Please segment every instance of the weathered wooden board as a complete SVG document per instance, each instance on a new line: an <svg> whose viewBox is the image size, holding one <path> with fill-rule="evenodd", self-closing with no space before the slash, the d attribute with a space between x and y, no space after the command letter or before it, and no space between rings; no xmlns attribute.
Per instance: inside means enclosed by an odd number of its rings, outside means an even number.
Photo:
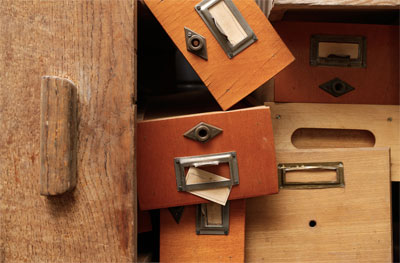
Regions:
<svg viewBox="0 0 400 263"><path fill-rule="evenodd" d="M41 88L40 131L40 193L43 195L59 195L71 190L76 186L76 161L77 141L78 137L77 132L77 93L76 86L69 80L57 77L46 76L42 78Z"/></svg>
<svg viewBox="0 0 400 263"><path fill-rule="evenodd" d="M360 9L360 10L371 9L398 9L400 5L399 0L273 0L273 3L269 18L272 21L276 21L281 20L285 12L289 10L310 9L330 9L335 10L351 9L355 10Z"/></svg>
<svg viewBox="0 0 400 263"><path fill-rule="evenodd" d="M135 121L134 88L135 70L135 23L136 1L124 0L117 1L105 0L83 1L13 1L3 0L0 6L0 207L0 262L135 262L136 252L136 187L134 153ZM78 182L74 191L64 196L48 198L40 195L39 179L40 171L39 153L40 129L40 99L41 77L46 75L57 76L71 80L77 87L79 122L78 128L77 175Z"/></svg>
<svg viewBox="0 0 400 263"><path fill-rule="evenodd" d="M277 163L343 162L345 187L341 188L309 189L281 189L278 195L268 196L248 199L246 203L246 248L245 253L247 262L260 262L264 261L273 262L392 262L391 206L389 152L389 148L359 148L355 149L327 149L292 151L277 151ZM311 228L313 219L316 224ZM314 174L308 174L312 180Z"/></svg>
<svg viewBox="0 0 400 263"><path fill-rule="evenodd" d="M399 26L373 25L330 23L284 22L276 22L274 26L297 60L279 73L275 78L275 102L298 102L331 103L372 104L381 104L398 105L400 101L399 80ZM362 36L366 37L366 68L358 68L323 66L310 66L310 37L316 34L331 35ZM356 89L336 98L319 87L319 86L337 77Z"/></svg>
<svg viewBox="0 0 400 263"><path fill-rule="evenodd" d="M391 177L392 181L400 181L400 106L390 105L350 105L316 104L286 103L278 104L270 103L266 103L271 109L273 124L275 144L277 150L295 150L296 148L293 144L293 135L295 131L301 128L350 129L371 131L375 138L375 147L390 147L391 163ZM330 140L335 141L342 147L343 138L333 138L329 136L322 138L324 133L320 131L320 138L316 133L309 137L304 136L302 140L313 141L314 145L320 144L322 140ZM309 144L308 146L301 143L305 148L314 148ZM364 139L354 138L358 143ZM335 142L331 142L331 147L336 147ZM368 144L369 138L365 138ZM349 140L346 144L352 144ZM363 144L365 147L365 140ZM354 147L363 146L359 145Z"/></svg>
<svg viewBox="0 0 400 263"><path fill-rule="evenodd" d="M167 209L160 209L160 262L183 262L244 262L245 242L245 200L236 200L230 202L230 210L229 221L230 227L228 235L196 235L196 206L189 206L185 207L180 223L177 224Z"/></svg>
<svg viewBox="0 0 400 263"><path fill-rule="evenodd" d="M294 58L273 28L265 16L253 0L235 0L233 1L258 38L258 40L235 57L230 60L227 56L204 22L195 10L195 5L202 1L196 0L183 0L185 1L167 0L162 1L156 0L146 0L145 2L155 16L179 49L208 88L221 107L225 110L231 107L260 86L292 62ZM206 38L207 44L208 62L199 57L187 51L184 31L184 27L187 27Z"/></svg>
<svg viewBox="0 0 400 263"><path fill-rule="evenodd" d="M214 112L142 121L138 123L137 162L138 184L138 196L141 209L146 210L195 204L208 202L206 200L186 192L178 192L177 187L174 164L174 158L180 157L222 153L236 151L237 157L239 180L239 184L232 187L229 200L277 193L277 177L273 138L269 108L262 106L253 108L224 112ZM184 137L185 133L201 122L204 122L222 129L222 133L205 143L201 143ZM205 167L212 173L229 178L229 167L226 163L221 165Z"/></svg>

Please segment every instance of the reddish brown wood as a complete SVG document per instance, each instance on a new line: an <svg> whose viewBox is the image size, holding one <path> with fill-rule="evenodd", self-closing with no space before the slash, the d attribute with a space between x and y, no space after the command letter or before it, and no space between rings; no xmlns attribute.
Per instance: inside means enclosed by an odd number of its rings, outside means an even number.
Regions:
<svg viewBox="0 0 400 263"><path fill-rule="evenodd" d="M374 104L399 104L399 26L328 23L278 22L273 25L296 58L295 62L279 73L275 78L275 102L308 102L331 103ZM310 38L312 34L344 35L363 36L367 37L367 68L358 68L315 66L309 66ZM319 88L319 85L337 77L351 85L356 89L337 98Z"/></svg>
<svg viewBox="0 0 400 263"><path fill-rule="evenodd" d="M229 219L230 227L228 235L197 235L195 223L196 206L191 206L185 207L180 223L177 224L167 209L160 210L160 262L244 262L245 228L245 200L236 200L230 202L230 217Z"/></svg>
<svg viewBox="0 0 400 263"><path fill-rule="evenodd" d="M138 123L137 167L138 171L138 196L141 209L145 210L203 203L207 202L205 200L186 192L177 192L174 164L174 157L193 156L236 151L237 155L240 183L232 188L229 199L238 199L276 193L278 188L273 136L269 108L265 107L252 108L227 112L216 112L204 114L189 115L180 117L143 121ZM200 143L186 138L182 135L201 121L223 129L222 133L206 143ZM224 177L229 177L228 165L221 165L209 170Z"/></svg>
<svg viewBox="0 0 400 263"><path fill-rule="evenodd" d="M273 28L268 20L257 5L254 0L232 0L259 40L231 59L230 60L209 29L195 10L195 5L201 2L200 0L145 0L146 4L168 34L199 76L203 81L222 109L226 110L231 107L253 91L259 87L292 62L294 58ZM206 38L207 44L208 62L187 50L185 36L183 27L187 27Z"/></svg>

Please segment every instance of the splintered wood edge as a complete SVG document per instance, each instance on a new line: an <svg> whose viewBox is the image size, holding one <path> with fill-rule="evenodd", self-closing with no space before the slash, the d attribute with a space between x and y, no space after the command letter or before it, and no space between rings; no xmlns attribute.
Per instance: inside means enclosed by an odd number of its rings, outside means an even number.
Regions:
<svg viewBox="0 0 400 263"><path fill-rule="evenodd" d="M75 188L76 184L77 162L77 89L73 82L67 79L51 76L43 76L41 86L40 145L40 195L50 196L60 195Z"/></svg>

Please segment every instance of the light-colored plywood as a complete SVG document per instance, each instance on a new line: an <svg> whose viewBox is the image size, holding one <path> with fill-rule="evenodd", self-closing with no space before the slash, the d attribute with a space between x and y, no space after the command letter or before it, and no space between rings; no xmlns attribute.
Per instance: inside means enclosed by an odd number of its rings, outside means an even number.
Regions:
<svg viewBox="0 0 400 263"><path fill-rule="evenodd" d="M390 147L391 151L391 177L392 181L400 181L400 106L392 105L352 105L348 104L344 105L326 104L278 103L265 103L271 108L271 112L274 132L275 146L277 150L295 150L296 148L292 142L294 132L301 128L349 129L364 130L370 131L374 135L375 139L374 147ZM331 141L327 144L335 148L335 143ZM338 145L342 145L342 138L338 138ZM309 139L317 143L319 139L314 140L311 136ZM328 136L326 140L335 140ZM360 145L365 147L365 140ZM358 137L355 141L360 141ZM308 145L304 147L310 148ZM362 133L361 136L366 136Z"/></svg>
<svg viewBox="0 0 400 263"><path fill-rule="evenodd" d="M137 152L138 196L141 209L147 210L195 204L208 202L206 200L184 191L178 193L174 163L174 158L212 154L219 154L233 151L236 152L239 178L239 184L233 186L229 196L228 200L240 199L262 195L277 193L277 175L270 113L268 107L263 106L225 112L215 112L157 119L138 122L137 129L138 138L137 145ZM203 143L186 138L183 134L202 122L218 127L224 131L207 142ZM200 166L204 170L230 179L230 171L228 163L222 163L218 165Z"/></svg>
<svg viewBox="0 0 400 263"><path fill-rule="evenodd" d="M201 1L195 0L184 0L180 1L172 0L146 0L145 2L151 11L155 16L179 49L208 88L221 107L225 110L231 107L271 78L294 60L290 52L275 31L265 16L253 0L233 0L233 1L256 35L258 40L250 46L230 60L196 11L194 6ZM184 27L187 27L206 38L207 44L208 61L205 60L187 51L184 31Z"/></svg>
<svg viewBox="0 0 400 263"><path fill-rule="evenodd" d="M281 20L284 14L287 10L310 9L399 9L400 3L398 0L273 0L272 9L271 8L269 19L272 21L276 21Z"/></svg>
<svg viewBox="0 0 400 263"><path fill-rule="evenodd" d="M390 105L353 105L349 104L337 105L333 104L281 103L265 103L271 107L272 125L274 130L275 148L278 150L295 150L296 148L292 142L294 132L301 128L352 129L370 131L375 137L375 147L390 147L391 159L391 173L392 181L400 181L400 106ZM336 144L331 142L332 148ZM340 140L337 144L341 145Z"/></svg>
<svg viewBox="0 0 400 263"><path fill-rule="evenodd" d="M180 223L177 224L167 209L160 209L160 262L182 263L197 262L222 263L223 262L244 262L244 254L245 250L244 246L245 232L245 200L236 200L230 202L229 227L229 235L196 235L196 206L189 206L185 207Z"/></svg>
<svg viewBox="0 0 400 263"><path fill-rule="evenodd" d="M355 149L329 149L290 151L277 151L277 163L343 162L345 187L341 188L309 189L280 189L280 194L249 199L246 202L246 262L392 262L391 206L389 154L389 148L359 148ZM317 224L313 227L309 226L312 219Z"/></svg>
<svg viewBox="0 0 400 263"><path fill-rule="evenodd" d="M378 25L331 23L318 23L287 21L273 23L275 28L296 58L296 61L275 76L274 102L321 103L372 104L400 105L399 60L399 26L389 25ZM366 68L355 67L329 66L310 66L310 40L313 35L362 36L366 38ZM336 97L321 89L321 85L338 77L355 89L341 96ZM349 51L345 52L331 49L329 53L337 55L352 55Z"/></svg>
<svg viewBox="0 0 400 263"><path fill-rule="evenodd" d="M22 1L2 0L0 6L0 204L0 262L135 262L136 248L136 193L134 152L135 122L134 90L135 40L135 23L136 1L127 0L61 1ZM41 77L47 75L70 79L77 87L78 109L77 185L74 191L59 197L46 197L40 195L39 177L40 173L39 147L40 135L40 99Z"/></svg>

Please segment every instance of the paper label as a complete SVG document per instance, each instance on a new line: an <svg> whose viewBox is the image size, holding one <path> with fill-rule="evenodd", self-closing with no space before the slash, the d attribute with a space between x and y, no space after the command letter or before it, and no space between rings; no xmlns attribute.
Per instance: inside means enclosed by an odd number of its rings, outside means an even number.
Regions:
<svg viewBox="0 0 400 263"><path fill-rule="evenodd" d="M229 181L229 179L197 168L191 167L188 172L186 176L186 185L212 182ZM209 189L203 190L199 190L189 191L189 193L193 194L200 197L219 204L224 206L228 199L232 187L222 187L220 188Z"/></svg>

